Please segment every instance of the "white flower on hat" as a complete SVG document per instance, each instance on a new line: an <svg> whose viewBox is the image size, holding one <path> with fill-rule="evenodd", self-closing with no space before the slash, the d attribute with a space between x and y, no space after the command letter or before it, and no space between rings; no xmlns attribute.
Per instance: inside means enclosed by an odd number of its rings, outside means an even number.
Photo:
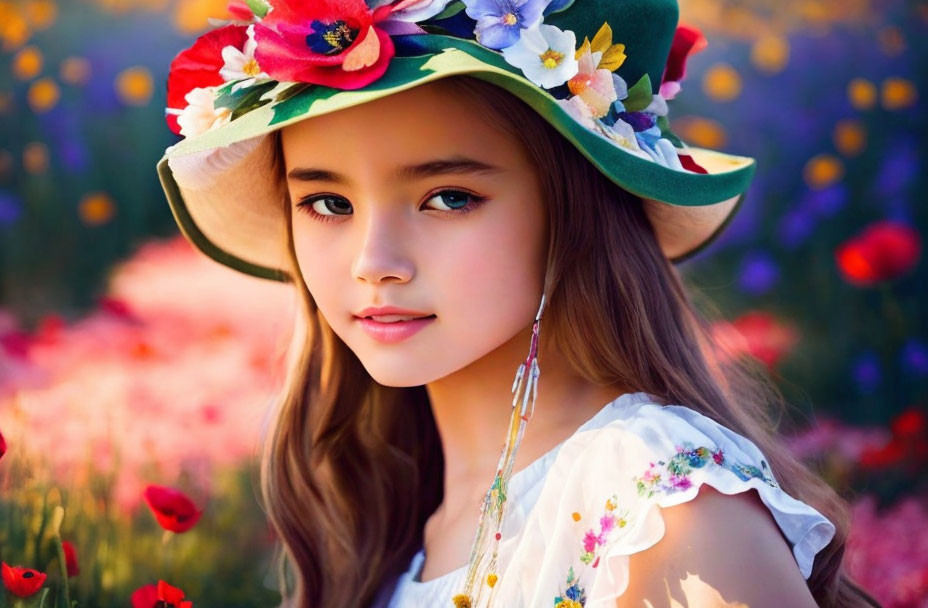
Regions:
<svg viewBox="0 0 928 608"><path fill-rule="evenodd" d="M260 82L270 80L269 75L262 71L254 55L257 46L254 36L254 23L247 27L247 38L242 51L231 45L225 46L221 52L224 64L219 73L226 82L235 81L240 81L233 85L232 92L236 91L240 88L248 87Z"/></svg>
<svg viewBox="0 0 928 608"><path fill-rule="evenodd" d="M177 121L180 128L180 135L187 137L194 136L226 123L230 121L232 112L230 108L214 106L215 94L215 87L193 88L185 96L185 100L188 104L183 110L171 112L178 115Z"/></svg>
<svg viewBox="0 0 928 608"><path fill-rule="evenodd" d="M573 31L560 29L553 25L539 24L534 27L522 30L518 42L502 50L503 58L510 64L520 68L528 79L537 85L546 88L552 88L562 84L578 73L578 62L575 56L576 37Z"/></svg>

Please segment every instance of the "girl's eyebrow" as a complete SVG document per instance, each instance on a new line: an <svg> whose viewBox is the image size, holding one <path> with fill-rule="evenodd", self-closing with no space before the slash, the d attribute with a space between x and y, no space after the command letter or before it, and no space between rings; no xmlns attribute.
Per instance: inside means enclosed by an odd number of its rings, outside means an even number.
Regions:
<svg viewBox="0 0 928 608"><path fill-rule="evenodd" d="M395 172L395 178L404 180L419 179L436 175L473 173L480 174L489 174L503 172L503 168L466 157L456 156L445 159L437 159L418 164L401 167ZM288 179L300 181L323 181L347 185L350 181L347 177L335 172L318 168L294 168L288 172Z"/></svg>

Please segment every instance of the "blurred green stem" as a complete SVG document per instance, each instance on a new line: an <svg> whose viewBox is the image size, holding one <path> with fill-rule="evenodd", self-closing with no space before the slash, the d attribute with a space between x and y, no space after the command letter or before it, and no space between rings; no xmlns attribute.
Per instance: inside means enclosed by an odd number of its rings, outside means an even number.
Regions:
<svg viewBox="0 0 928 608"><path fill-rule="evenodd" d="M69 591L69 583L66 560L63 548L62 540L59 533L54 536L57 548L57 555L59 563L60 574L61 574L65 600L66 604L66 608L71 608L71 601Z"/></svg>
<svg viewBox="0 0 928 608"><path fill-rule="evenodd" d="M885 281L880 284L879 288L881 295L881 303L883 315L886 318L890 328L892 337L892 347L897 347L905 339L905 316L892 290L891 282Z"/></svg>

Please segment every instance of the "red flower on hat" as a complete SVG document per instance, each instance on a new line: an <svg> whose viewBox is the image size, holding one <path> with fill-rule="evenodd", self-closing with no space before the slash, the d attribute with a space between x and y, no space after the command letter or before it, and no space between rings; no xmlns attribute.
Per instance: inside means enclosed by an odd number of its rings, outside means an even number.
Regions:
<svg viewBox="0 0 928 608"><path fill-rule="evenodd" d="M835 256L838 267L842 275L849 283L859 286L870 286L882 281L892 280L901 276L915 266L921 254L921 239L919 233L908 225L887 220L872 223L863 232L836 248Z"/></svg>
<svg viewBox="0 0 928 608"><path fill-rule="evenodd" d="M144 492L144 498L154 514L160 526L167 530L179 533L185 532L193 527L197 522L202 514L196 507L189 497L179 490L170 487L155 485L148 485Z"/></svg>
<svg viewBox="0 0 928 608"><path fill-rule="evenodd" d="M43 585L47 575L36 570L25 568L20 566L12 567L3 562L2 565L2 578L4 586L12 593L17 596L23 598L31 596L39 590Z"/></svg>
<svg viewBox="0 0 928 608"><path fill-rule="evenodd" d="M244 0L230 0L227 5L227 10L232 17L244 21L251 21L255 18L252 10Z"/></svg>
<svg viewBox="0 0 928 608"><path fill-rule="evenodd" d="M220 72L225 63L221 50L229 45L242 50L247 39L247 25L226 25L208 32L199 37L193 45L176 56L170 66L167 88L167 106L169 110L183 110L189 104L185 98L193 89L223 85L225 81ZM166 117L169 128L176 134L180 134L181 128L177 121L177 115L169 112Z"/></svg>
<svg viewBox="0 0 928 608"><path fill-rule="evenodd" d="M364 0L315 0L311 2L292 0L270 0L271 9L255 28L256 51L255 57L262 68L271 78L279 81L306 82L342 89L359 89L381 77L395 53L394 45L388 33L377 25L388 17L398 6L386 5L371 10Z"/></svg>
<svg viewBox="0 0 928 608"><path fill-rule="evenodd" d="M665 68L660 89L660 95L666 99L673 99L680 90L680 83L686 75L686 61L690 55L704 49L707 45L707 41L701 31L697 28L685 25L679 25L676 31Z"/></svg>
<svg viewBox="0 0 928 608"><path fill-rule="evenodd" d="M69 577L79 575L79 568L75 549L72 543L66 540L62 542L62 546L65 557L67 574Z"/></svg>

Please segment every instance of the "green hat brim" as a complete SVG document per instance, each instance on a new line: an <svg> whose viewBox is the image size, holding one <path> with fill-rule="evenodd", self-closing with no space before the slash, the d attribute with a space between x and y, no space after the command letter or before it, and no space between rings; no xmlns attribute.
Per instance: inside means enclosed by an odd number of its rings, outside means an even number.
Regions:
<svg viewBox="0 0 928 608"><path fill-rule="evenodd" d="M289 280L289 272L247 259L241 253L221 247L201 231L187 206L196 204L195 195L187 194L187 201L171 166L172 159L204 153L265 135L296 122L370 101L448 76L465 74L491 82L509 91L531 106L579 150L589 161L614 182L635 195L671 205L691 208L726 204L731 210L690 249L671 258L675 263L687 259L714 240L740 207L755 170L755 159L691 147L687 149L696 161L708 170L707 174L674 170L625 150L620 145L577 122L550 93L525 78L519 69L507 63L500 54L469 40L432 34L422 36L421 44L429 53L410 57L394 57L382 77L359 90L344 90L321 86L311 86L288 98L270 102L249 111L227 123L195 136L189 137L168 148L157 166L160 179L175 218L185 236L207 255L224 264L251 275L283 281Z"/></svg>

